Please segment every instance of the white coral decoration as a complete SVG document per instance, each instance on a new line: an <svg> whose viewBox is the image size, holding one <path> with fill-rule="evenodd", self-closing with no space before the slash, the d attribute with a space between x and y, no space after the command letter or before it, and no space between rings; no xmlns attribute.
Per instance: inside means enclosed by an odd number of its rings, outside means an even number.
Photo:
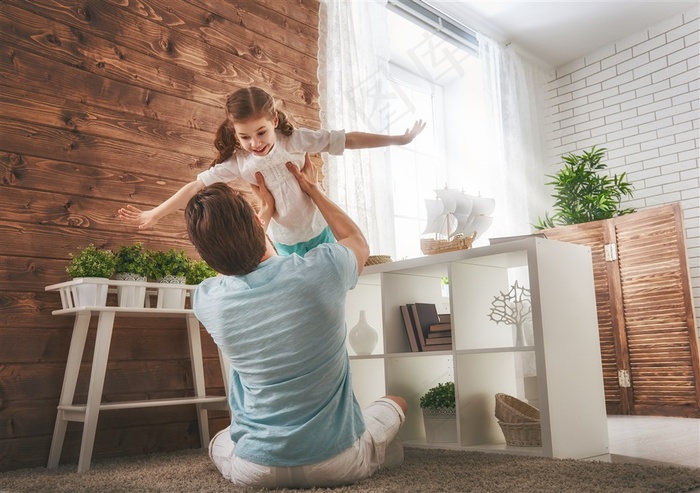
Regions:
<svg viewBox="0 0 700 493"><path fill-rule="evenodd" d="M524 287L518 285L516 280L507 293L500 292L500 296L495 296L489 316L489 319L497 323L512 324L520 327L524 321L530 320L531 316L532 308L530 300L530 290Z"/></svg>

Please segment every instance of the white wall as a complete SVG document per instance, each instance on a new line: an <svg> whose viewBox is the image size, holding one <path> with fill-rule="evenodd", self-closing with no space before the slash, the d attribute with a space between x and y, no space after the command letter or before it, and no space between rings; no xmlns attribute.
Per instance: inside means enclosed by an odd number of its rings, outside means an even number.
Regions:
<svg viewBox="0 0 700 493"><path fill-rule="evenodd" d="M561 156L568 153L588 150L594 145L608 149L606 162L612 175L627 172L627 177L634 187L634 199L623 205L642 209L673 202L680 202L683 212L687 251L695 303L696 325L700 311L700 171L699 160L700 138L700 7L686 13L675 16L557 69L548 87L546 126L547 154L547 174L552 173L562 165Z"/></svg>

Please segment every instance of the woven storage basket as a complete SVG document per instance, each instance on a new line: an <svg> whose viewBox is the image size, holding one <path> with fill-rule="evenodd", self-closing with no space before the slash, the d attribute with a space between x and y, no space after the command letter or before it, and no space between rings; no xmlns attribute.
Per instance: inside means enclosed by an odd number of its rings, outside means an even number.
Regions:
<svg viewBox="0 0 700 493"><path fill-rule="evenodd" d="M375 265L392 262L391 256L387 255L370 255L364 265L366 266Z"/></svg>
<svg viewBox="0 0 700 493"><path fill-rule="evenodd" d="M539 423L540 419L540 414L538 409L523 401L507 394L497 393L495 396L495 415L499 421L506 423Z"/></svg>
<svg viewBox="0 0 700 493"><path fill-rule="evenodd" d="M506 423L498 420L498 423L501 428L508 445L525 447L534 446L541 446L541 427L539 422L521 423Z"/></svg>

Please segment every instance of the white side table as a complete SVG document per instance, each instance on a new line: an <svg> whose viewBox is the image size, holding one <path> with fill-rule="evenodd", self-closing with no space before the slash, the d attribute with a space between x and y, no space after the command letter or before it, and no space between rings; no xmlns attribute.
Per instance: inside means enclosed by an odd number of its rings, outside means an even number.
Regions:
<svg viewBox="0 0 700 493"><path fill-rule="evenodd" d="M103 410L125 409L192 404L196 405L202 447L207 447L209 440L208 409L228 410L228 362L219 354L226 396L206 396L199 322L191 309L179 308L157 308L163 304L158 302L155 308L150 308L149 302L142 308L110 306L76 306L74 292L76 286L86 281L78 279L68 282L47 286L46 291L59 291L64 308L51 312L55 315L74 315L75 319L47 468L54 468L58 465L64 441L68 421L84 422L77 472L87 471L90 465L99 413ZM186 322L193 376L194 396L190 397L107 403L102 403L102 394L115 316L137 317L180 318ZM87 337L90 321L93 316L98 316L97 331L88 389L87 402L83 404L73 404L79 371ZM170 285L166 284L90 279L102 285L98 289L107 289L111 292L120 286L138 286L147 288L147 301L153 293L162 296L170 289L186 289L189 295L197 286Z"/></svg>

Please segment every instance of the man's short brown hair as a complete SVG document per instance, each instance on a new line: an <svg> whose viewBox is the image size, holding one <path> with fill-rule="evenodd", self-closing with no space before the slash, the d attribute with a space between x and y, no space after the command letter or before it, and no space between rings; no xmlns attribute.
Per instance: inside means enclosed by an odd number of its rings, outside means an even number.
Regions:
<svg viewBox="0 0 700 493"><path fill-rule="evenodd" d="M202 189L190 199L186 207L185 216L189 238L204 261L218 272L227 275L244 275L254 270L258 265L266 250L266 238L264 230L257 219L255 211L242 195L223 183L216 183Z"/></svg>

